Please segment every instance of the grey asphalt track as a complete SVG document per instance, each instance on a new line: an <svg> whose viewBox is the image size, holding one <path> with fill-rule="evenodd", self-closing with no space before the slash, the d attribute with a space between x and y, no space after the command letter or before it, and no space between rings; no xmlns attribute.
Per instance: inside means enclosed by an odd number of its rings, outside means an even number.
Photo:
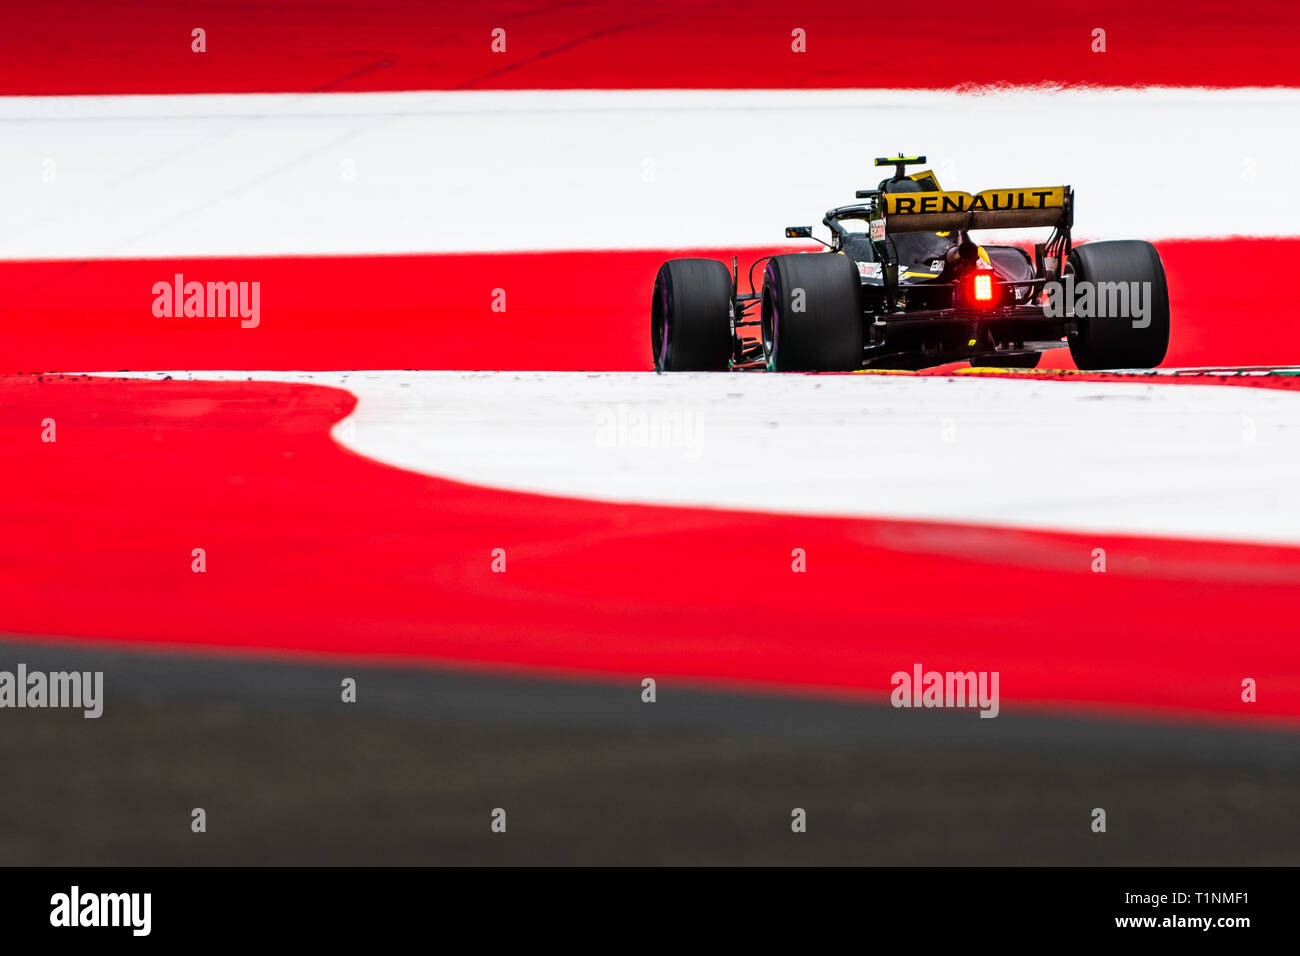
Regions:
<svg viewBox="0 0 1300 956"><path fill-rule="evenodd" d="M12 638L0 641L0 669L104 671L104 716L94 721L70 711L0 709L0 864L919 864L1294 864L1300 861L1300 735L1283 732L1004 713L990 721L969 712L902 710L854 703L659 685L655 704L642 703L640 679L599 682L186 654L138 653ZM357 679L357 702L341 702L342 678ZM807 833L790 831L794 807L807 811ZM206 810L207 832L191 832L191 811ZM506 810L506 833L490 831L493 809ZM1092 810L1106 809L1107 831L1092 832Z"/></svg>

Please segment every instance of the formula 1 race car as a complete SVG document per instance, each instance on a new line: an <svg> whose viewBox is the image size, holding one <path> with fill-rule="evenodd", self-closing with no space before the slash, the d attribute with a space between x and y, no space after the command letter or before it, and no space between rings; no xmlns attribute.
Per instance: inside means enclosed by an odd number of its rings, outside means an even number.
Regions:
<svg viewBox="0 0 1300 956"><path fill-rule="evenodd" d="M655 279L651 311L651 342L657 371L763 368L774 371L843 371L864 368L916 369L958 361L1003 368L1035 368L1044 350L1068 346L1079 369L1153 368L1165 358L1169 335L1169 301L1162 261L1151 243L1125 240L1071 245L1074 193L1070 186L986 190L976 194L943 190L931 170L906 174L906 166L925 163L925 156L875 159L876 166L895 166L895 174L875 188L856 192L862 203L830 209L822 221L831 233L826 252L775 255L759 259L749 268L749 292L740 293L737 264L699 258L667 260ZM980 245L968 236L971 229L1049 227L1053 232L1030 253L1016 245ZM811 226L787 227L787 238L813 238ZM755 287L753 268L765 261L761 291Z"/></svg>

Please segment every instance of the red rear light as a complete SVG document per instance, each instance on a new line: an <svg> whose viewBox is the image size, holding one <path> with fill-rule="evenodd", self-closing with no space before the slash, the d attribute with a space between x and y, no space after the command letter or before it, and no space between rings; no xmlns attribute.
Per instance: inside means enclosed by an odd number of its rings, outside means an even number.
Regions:
<svg viewBox="0 0 1300 956"><path fill-rule="evenodd" d="M992 276L986 272L975 273L972 286L973 299L977 302L983 302L985 303L993 301L993 287Z"/></svg>

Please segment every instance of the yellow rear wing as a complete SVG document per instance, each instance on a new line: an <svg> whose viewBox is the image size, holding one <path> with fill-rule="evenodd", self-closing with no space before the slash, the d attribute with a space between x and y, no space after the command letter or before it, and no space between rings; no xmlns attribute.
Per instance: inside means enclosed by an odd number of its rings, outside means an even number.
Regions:
<svg viewBox="0 0 1300 956"><path fill-rule="evenodd" d="M1071 225L1072 190L1068 186L987 189L975 194L956 191L885 193L881 198L886 233L936 232L977 229L1022 228Z"/></svg>

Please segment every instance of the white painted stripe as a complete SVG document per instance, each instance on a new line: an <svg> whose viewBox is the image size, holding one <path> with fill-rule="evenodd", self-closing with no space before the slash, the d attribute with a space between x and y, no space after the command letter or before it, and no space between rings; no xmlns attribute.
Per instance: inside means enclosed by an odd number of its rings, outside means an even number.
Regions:
<svg viewBox="0 0 1300 956"><path fill-rule="evenodd" d="M742 246L779 243L786 223L819 223L822 212L882 178L871 158L902 149L927 152L946 187L963 188L1070 183L1078 190L1077 234L1082 237L1132 238L1295 234L1300 211L1294 161L1300 138L1300 91L1172 89L1054 91L1021 89L978 94L926 91L602 91L0 98L0 258L28 258L377 253Z"/></svg>
<svg viewBox="0 0 1300 956"><path fill-rule="evenodd" d="M721 374L451 372L249 373L166 373L181 378L250 378L338 385L359 396L356 412L333 429L336 439L361 454L409 470L490 487L608 501L713 507L787 513L921 519L1028 528L1300 544L1300 395L1264 388L960 377Z"/></svg>

